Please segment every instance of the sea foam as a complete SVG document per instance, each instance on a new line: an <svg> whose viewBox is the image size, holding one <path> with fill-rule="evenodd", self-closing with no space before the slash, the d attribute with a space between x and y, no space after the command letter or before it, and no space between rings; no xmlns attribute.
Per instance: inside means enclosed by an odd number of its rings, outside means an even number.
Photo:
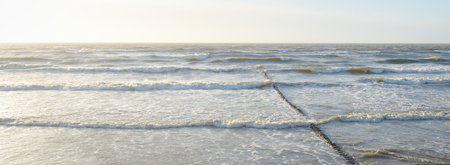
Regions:
<svg viewBox="0 0 450 165"><path fill-rule="evenodd" d="M256 81L252 82L137 82L115 83L109 83L101 82L94 84L69 84L65 83L47 84L0 84L0 91L6 91L29 90L71 90L75 91L98 90L105 90L128 91L137 91L160 90L188 90L193 89L210 90L215 89L230 90L247 89L251 89L267 87L271 84L269 81Z"/></svg>
<svg viewBox="0 0 450 165"><path fill-rule="evenodd" d="M338 116L336 119L341 121L350 122L380 122L386 120L450 120L450 110L430 111L425 111L421 110L423 111L417 111L399 112L395 112L373 113L354 113L343 115Z"/></svg>

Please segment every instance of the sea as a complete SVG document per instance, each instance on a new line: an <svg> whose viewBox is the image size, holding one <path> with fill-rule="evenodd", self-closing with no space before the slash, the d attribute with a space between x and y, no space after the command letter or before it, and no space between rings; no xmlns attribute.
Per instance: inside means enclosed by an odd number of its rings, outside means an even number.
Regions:
<svg viewBox="0 0 450 165"><path fill-rule="evenodd" d="M0 44L0 164L450 164L450 44L226 44L88 43L71 43L9 44Z"/></svg>

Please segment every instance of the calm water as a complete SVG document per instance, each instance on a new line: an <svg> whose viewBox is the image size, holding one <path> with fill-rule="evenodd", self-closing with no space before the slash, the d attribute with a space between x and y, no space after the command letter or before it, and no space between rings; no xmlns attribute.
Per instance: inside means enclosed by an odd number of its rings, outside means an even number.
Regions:
<svg viewBox="0 0 450 165"><path fill-rule="evenodd" d="M360 163L366 164L403 163L450 163L450 45L409 45L291 44L121 44L2 44L0 48L0 144L0 164L130 164L249 164L346 164L345 159L309 128L309 123L317 124L330 139ZM286 99L304 112L304 116L288 105L273 88L274 84Z"/></svg>

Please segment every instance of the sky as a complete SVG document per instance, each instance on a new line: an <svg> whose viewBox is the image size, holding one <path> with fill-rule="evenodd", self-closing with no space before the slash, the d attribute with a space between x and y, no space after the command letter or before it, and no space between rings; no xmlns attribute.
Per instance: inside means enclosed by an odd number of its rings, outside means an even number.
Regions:
<svg viewBox="0 0 450 165"><path fill-rule="evenodd" d="M0 42L132 42L183 43L187 42L204 43L450 43L450 0L445 0L0 0Z"/></svg>

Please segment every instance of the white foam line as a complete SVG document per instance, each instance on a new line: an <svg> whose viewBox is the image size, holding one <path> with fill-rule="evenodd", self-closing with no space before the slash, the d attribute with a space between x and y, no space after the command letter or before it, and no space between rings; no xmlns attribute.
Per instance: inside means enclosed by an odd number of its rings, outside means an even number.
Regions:
<svg viewBox="0 0 450 165"><path fill-rule="evenodd" d="M327 119L320 120L315 122L317 124L325 124L333 121L348 122L363 122L376 123L385 121L390 120L411 121L420 120L450 120L450 110L433 110L435 111L417 110L419 111L397 112L372 113L353 113L331 117Z"/></svg>
<svg viewBox="0 0 450 165"><path fill-rule="evenodd" d="M411 111L407 112L389 113L379 113L375 114L361 113L354 113L346 115L342 115L338 117L341 121L350 122L380 122L386 120L402 120L406 121L411 120L450 120L450 111L446 110L442 111Z"/></svg>
<svg viewBox="0 0 450 165"><path fill-rule="evenodd" d="M0 125L7 126L12 126L35 127L56 127L79 128L85 128L108 129L168 129L173 128L196 127L204 127L227 128L246 128L269 129L283 129L301 127L308 127L310 122L288 122L268 123L264 123L248 121L212 121L191 123L167 124L168 125L160 124L161 125L155 124L125 124L121 125L107 124L69 123L56 123L40 122L36 122L30 121L30 122L11 119L0 119Z"/></svg>
<svg viewBox="0 0 450 165"><path fill-rule="evenodd" d="M450 73L450 69L448 68L431 68L425 69L427 68L409 69L400 69L388 68L366 67L355 67L351 68L324 68L318 69L310 68L312 69L304 68L296 68L280 69L268 70L271 71L278 71L276 72L285 71L297 72L314 73L330 74L343 73L366 74L373 74L394 73L414 73L429 74Z"/></svg>
<svg viewBox="0 0 450 165"><path fill-rule="evenodd" d="M14 84L10 85L6 84L2 85L0 83L0 91L6 91L29 90L58 90L81 91L106 90L117 91L138 91L161 90L178 90L201 89L206 90L217 89L230 90L249 89L253 89L267 87L271 83L267 81L256 81L254 82L239 82L235 83L229 82L214 82L210 83L194 82L187 82L183 83L175 82L164 82L130 83L108 83L86 84L45 84L39 85L33 84L29 85L25 84Z"/></svg>
<svg viewBox="0 0 450 165"><path fill-rule="evenodd" d="M225 72L244 71L248 71L248 69L242 68L195 68L191 67L175 66L169 66L167 67L128 67L106 68L60 68L56 67L42 68L34 69L34 71L40 71L59 72L66 73L64 72L73 73L109 73L107 72L116 73L120 73L124 72L126 73L130 72L143 73L163 73L181 71L185 70L190 71L194 71L217 72Z"/></svg>

